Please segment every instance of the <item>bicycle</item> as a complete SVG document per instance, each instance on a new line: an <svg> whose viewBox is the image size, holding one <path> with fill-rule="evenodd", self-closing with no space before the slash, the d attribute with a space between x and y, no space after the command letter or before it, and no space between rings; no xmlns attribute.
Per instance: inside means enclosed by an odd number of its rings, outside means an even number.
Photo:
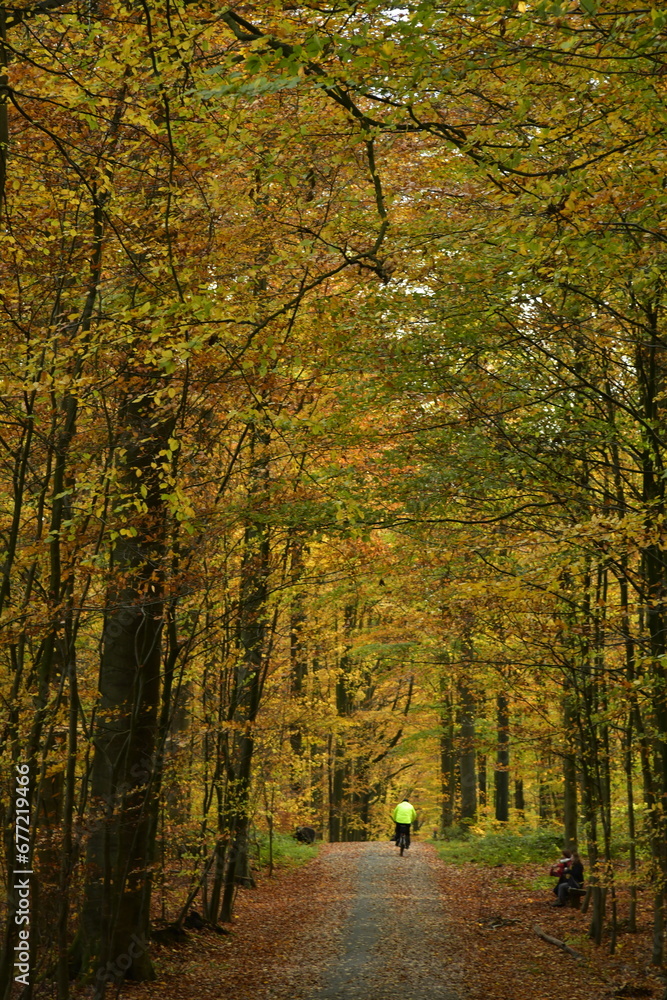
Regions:
<svg viewBox="0 0 667 1000"><path fill-rule="evenodd" d="M399 836L398 840L396 842L397 846L400 850L400 856L403 856L405 850L407 846L407 837L406 832L402 831Z"/></svg>

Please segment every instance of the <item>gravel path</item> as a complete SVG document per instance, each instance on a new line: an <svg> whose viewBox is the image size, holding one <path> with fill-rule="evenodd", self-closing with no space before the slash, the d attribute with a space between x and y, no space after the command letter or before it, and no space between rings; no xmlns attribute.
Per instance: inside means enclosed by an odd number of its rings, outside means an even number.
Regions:
<svg viewBox="0 0 667 1000"><path fill-rule="evenodd" d="M154 949L158 981L122 987L122 1000L220 1000L225 996L240 1000L463 1000L467 994L457 927L442 903L443 869L432 846L414 842L402 859L394 846L387 842L324 844L315 860L273 879L261 878L257 889L238 894L233 933L222 936L209 931L191 935L186 946ZM452 894L458 906L461 897L456 887Z"/></svg>
<svg viewBox="0 0 667 1000"><path fill-rule="evenodd" d="M457 984L461 974L452 951L454 947L449 928L451 919L443 910L435 873L436 858L431 848L415 842L402 859L393 845L383 842L356 845L357 867L353 879L353 901L342 931L342 954L324 973L322 987L313 996L313 1000L439 1000L460 1000ZM349 845L336 845L339 849L327 859L334 863L341 858L341 847Z"/></svg>
<svg viewBox="0 0 667 1000"><path fill-rule="evenodd" d="M303 866L260 879L256 890L239 892L232 934L220 935L209 930L190 934L185 945L154 947L156 982L124 985L120 1000L337 1000L561 1000L564 972L567 976L567 995L573 1000L604 1000L612 995L640 995L664 1000L664 985L657 970L650 971L645 964L650 953L651 900L639 894L640 933L624 936L617 957L588 940L586 919L578 910L550 908L550 892L532 889L545 866L503 866L492 870L472 864L443 865L431 845L415 842L403 859L387 841L380 843L324 844L316 857ZM534 923L586 954L584 963L555 957L554 949L539 940L533 930ZM73 983L71 1000L90 1000L90 987Z"/></svg>

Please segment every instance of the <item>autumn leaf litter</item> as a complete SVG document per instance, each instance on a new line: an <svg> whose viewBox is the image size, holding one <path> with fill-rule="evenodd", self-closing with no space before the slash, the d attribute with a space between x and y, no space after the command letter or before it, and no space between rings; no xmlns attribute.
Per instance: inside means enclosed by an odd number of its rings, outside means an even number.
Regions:
<svg viewBox="0 0 667 1000"><path fill-rule="evenodd" d="M295 869L279 870L273 878L262 876L256 889L239 891L231 934L221 935L209 930L190 935L186 944L155 949L157 982L124 987L120 996L145 1000L218 1000L227 996L245 1000L311 1000L336 996L383 1000L394 995L423 998L456 996L462 1000L560 1000L565 995L573 1000L593 1000L629 996L660 1000L666 987L650 966L650 899L640 898L638 935L621 934L617 955L610 957L606 943L597 950L587 936L589 918L577 910L550 908L551 893L526 887L545 871L535 866L486 868L469 863L459 866L442 864L431 845L415 844L403 860L389 844L324 844L318 858ZM371 918L378 921L377 942L371 947L369 970L352 978L353 992L344 985L345 950L352 946L350 915L359 912L359 891L368 892L368 858L377 851L378 865L392 864L377 877L383 899L371 900ZM565 941L585 956L580 962L538 938L533 929L536 924L552 936ZM414 904L419 897L428 898L428 906ZM395 914L406 914L403 924Z"/></svg>

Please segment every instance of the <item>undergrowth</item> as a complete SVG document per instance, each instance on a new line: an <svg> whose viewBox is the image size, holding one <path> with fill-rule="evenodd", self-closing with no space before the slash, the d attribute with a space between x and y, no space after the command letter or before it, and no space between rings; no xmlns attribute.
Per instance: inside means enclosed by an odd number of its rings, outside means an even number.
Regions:
<svg viewBox="0 0 667 1000"><path fill-rule="evenodd" d="M296 867L314 858L319 852L321 844L317 842L311 845L300 843L295 840L294 836L289 834L275 833L273 837L273 865L280 867ZM269 837L265 832L259 832L252 838L250 851L253 867L257 866L265 875L269 867Z"/></svg>
<svg viewBox="0 0 667 1000"><path fill-rule="evenodd" d="M509 829L500 829L496 826L489 827L475 826L457 826L449 828L436 840L432 841L444 861L451 864L471 862L486 866L543 864L546 872L561 854L564 845L561 829L555 825L551 827L515 826ZM628 868L628 856L629 840L621 838L613 842L611 856L614 862L616 884L630 883L639 884L649 881L650 854L645 843L639 836L635 842L636 856L636 869L633 877ZM530 884L534 890L544 888L550 878L546 876ZM580 851L587 867L586 842L583 835L580 839ZM602 868L597 874L605 885L605 874Z"/></svg>
<svg viewBox="0 0 667 1000"><path fill-rule="evenodd" d="M456 830L447 831L446 839L437 840L433 842L443 860L452 864L471 862L491 867L500 865L551 864L558 856L562 847L562 840L555 831L544 829L520 828L512 831L506 830L488 832L476 829Z"/></svg>

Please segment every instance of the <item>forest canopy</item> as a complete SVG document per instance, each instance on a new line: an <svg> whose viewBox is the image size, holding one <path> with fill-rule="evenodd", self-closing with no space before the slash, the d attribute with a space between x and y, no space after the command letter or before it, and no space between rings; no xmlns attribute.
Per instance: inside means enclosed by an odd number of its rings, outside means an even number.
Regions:
<svg viewBox="0 0 667 1000"><path fill-rule="evenodd" d="M384 836L393 799L412 791L424 826L440 835L487 821L550 825L586 853L592 874L592 932L598 943L622 838L632 887L648 884L655 898L652 963L663 965L667 866L667 659L665 291L667 13L631 2L419 2L248 3L224 8L196 0L0 3L0 675L4 912L0 994L12 994L19 899L15 878L18 816L30 808L32 967L65 998L74 978L106 988L108 962L129 954L128 978L151 979L150 936L156 897L172 861L183 858L188 875L170 921L181 924L195 898L211 924L231 920L236 885L250 880L249 847L255 835L307 824L332 842Z"/></svg>

